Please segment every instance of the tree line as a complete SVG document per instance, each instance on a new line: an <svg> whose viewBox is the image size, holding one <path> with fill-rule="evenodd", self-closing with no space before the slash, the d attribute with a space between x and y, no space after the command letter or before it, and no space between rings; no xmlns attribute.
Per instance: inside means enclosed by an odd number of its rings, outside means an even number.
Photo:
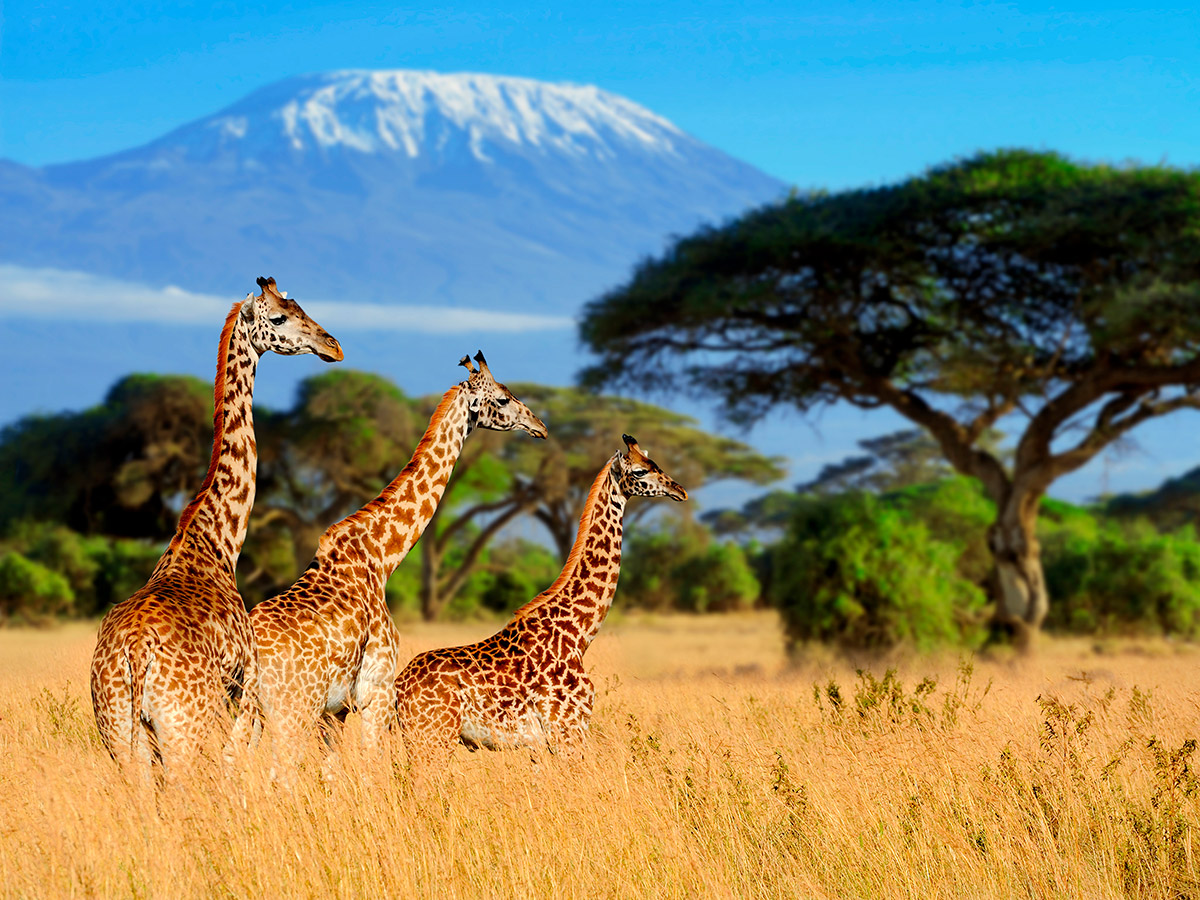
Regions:
<svg viewBox="0 0 1200 900"><path fill-rule="evenodd" d="M97 615L141 585L174 529L181 508L198 488L208 464L211 441L211 386L189 376L134 374L114 383L101 405L79 412L27 417L0 430L0 616ZM473 434L465 446L438 512L418 547L388 584L395 607L428 619L481 607L505 611L531 598L554 579L574 540L579 512L597 467L614 452L613 436L631 430L690 487L727 477L766 484L783 474L778 462L737 441L705 432L691 418L628 398L590 395L576 389L525 384L513 388L554 427L549 442L534 448L486 430ZM308 563L324 530L374 497L410 458L439 397L411 397L383 376L337 369L302 381L293 407L285 410L257 409L255 415L259 455L256 502L238 571L242 593L251 605L288 587ZM683 556L694 561L695 579L714 564L737 569L725 580L739 588L741 601L757 595L741 552L713 546L702 528L671 526L692 536ZM505 529L523 516L538 526L522 539ZM628 515L633 529L651 506L637 503ZM707 607L693 597L682 603Z"/></svg>

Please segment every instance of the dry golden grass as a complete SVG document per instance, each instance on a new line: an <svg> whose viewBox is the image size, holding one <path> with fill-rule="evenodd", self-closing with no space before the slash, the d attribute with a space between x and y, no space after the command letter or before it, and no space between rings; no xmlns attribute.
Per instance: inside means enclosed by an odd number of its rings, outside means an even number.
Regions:
<svg viewBox="0 0 1200 900"><path fill-rule="evenodd" d="M583 760L457 751L445 780L410 789L401 757L375 761L347 745L344 773L327 786L311 771L290 789L267 780L261 758L236 777L198 772L191 783L154 795L123 781L97 743L85 683L95 627L0 632L0 890L6 896L646 897L1183 897L1200 890L1193 844L1200 803L1187 739L1200 734L1196 671L1200 653L1193 646L1048 643L1034 661L979 659L969 686L956 685L956 659L898 659L900 692L861 685L849 665L821 651L796 668L785 667L777 624L766 614L742 617L627 619L610 623L588 656L598 693L592 739ZM407 627L408 651L472 639L490 631L480 626ZM928 674L939 680L935 692L920 698L913 689ZM844 701L839 713L827 685L833 678ZM854 698L882 701L860 716Z"/></svg>

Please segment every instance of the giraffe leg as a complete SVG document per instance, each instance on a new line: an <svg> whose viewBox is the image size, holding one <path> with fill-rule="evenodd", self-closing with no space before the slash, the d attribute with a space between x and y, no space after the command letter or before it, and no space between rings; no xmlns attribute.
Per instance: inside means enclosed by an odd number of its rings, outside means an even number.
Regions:
<svg viewBox="0 0 1200 900"><path fill-rule="evenodd" d="M345 723L349 710L345 708L334 714L325 713L320 720L320 731L327 751L322 761L322 779L327 783L331 782L341 769L341 749L343 741Z"/></svg>
<svg viewBox="0 0 1200 900"><path fill-rule="evenodd" d="M377 751L386 735L391 731L395 723L395 695L390 678L386 682L373 684L367 692L359 694L359 708L362 720L362 740L364 748Z"/></svg>
<svg viewBox="0 0 1200 900"><path fill-rule="evenodd" d="M270 738L273 764L270 773L271 780L282 780L289 784L294 781L303 760L314 752L314 740L319 727L320 712L308 707L293 707L282 710L276 708L275 715L267 715L264 727Z"/></svg>
<svg viewBox="0 0 1200 900"><path fill-rule="evenodd" d="M162 654L149 671L146 686L149 725L167 781L178 781L192 774L204 759L219 760L219 753L228 737L229 721L227 705L228 699L225 678L215 663L204 670L178 660Z"/></svg>
<svg viewBox="0 0 1200 900"><path fill-rule="evenodd" d="M595 693L591 680L584 671L570 670L561 678L561 683L554 687L546 696L547 701L545 713L550 724L549 735L550 751L576 761L581 758L591 717Z"/></svg>
<svg viewBox="0 0 1200 900"><path fill-rule="evenodd" d="M224 754L226 764L232 767L235 763L238 756L254 747L261 733L262 712L258 697L259 685L257 661L257 654L252 652L246 664L241 695L236 714Z"/></svg>
<svg viewBox="0 0 1200 900"><path fill-rule="evenodd" d="M401 718L401 731L410 770L415 777L444 769L462 733L463 715L461 700L455 692L444 703L437 705L421 705L411 702L404 703Z"/></svg>
<svg viewBox="0 0 1200 900"><path fill-rule="evenodd" d="M100 679L93 671L92 686L93 708L98 731L105 747L116 762L123 768L127 768L136 755L134 741L137 734L134 728L134 718L131 693L127 677L111 677Z"/></svg>

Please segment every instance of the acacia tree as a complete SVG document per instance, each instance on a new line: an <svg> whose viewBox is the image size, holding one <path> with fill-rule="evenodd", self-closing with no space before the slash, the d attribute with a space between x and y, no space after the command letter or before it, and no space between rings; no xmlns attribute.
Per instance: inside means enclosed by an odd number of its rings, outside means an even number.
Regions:
<svg viewBox="0 0 1200 900"><path fill-rule="evenodd" d="M741 442L700 430L693 418L629 398L595 395L576 389L524 383L511 386L515 394L549 424L550 435L545 442L523 440L518 436L481 432L472 436L457 464L445 496L421 542L421 607L424 618L435 619L473 572L484 549L504 527L521 515L531 515L549 531L561 561L573 545L583 503L600 466L619 448L622 433L636 434L642 447L651 447L655 460L690 490L723 478L738 478L763 485L783 475L778 460L765 457ZM632 523L652 508L652 504L637 504L625 518Z"/></svg>
<svg viewBox="0 0 1200 900"><path fill-rule="evenodd" d="M842 401L868 409L889 406L930 432L955 470L979 479L998 509L987 539L995 563L996 616L1026 642L1042 624L1049 603L1034 529L1039 500L1054 482L1148 419L1200 403L1200 174L1162 167L1113 167L1076 164L1056 154L1007 151L980 155L887 188L798 196L678 241L663 257L641 263L630 282L588 305L581 327L583 338L602 358L581 376L588 385L678 386L682 382L722 400L727 414L746 421L783 402L804 411ZM986 447L986 434L1003 418L1005 430L1020 429L1011 464Z"/></svg>
<svg viewBox="0 0 1200 900"><path fill-rule="evenodd" d="M101 404L79 412L26 417L0 430L0 533L21 519L61 521L79 532L162 539L172 534L182 505L203 479L211 454L212 386L190 376L133 374L116 381Z"/></svg>

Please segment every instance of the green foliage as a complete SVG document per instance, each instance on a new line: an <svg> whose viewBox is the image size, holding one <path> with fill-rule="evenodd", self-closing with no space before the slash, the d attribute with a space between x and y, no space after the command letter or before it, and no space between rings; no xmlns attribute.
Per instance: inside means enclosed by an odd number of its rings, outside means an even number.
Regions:
<svg viewBox="0 0 1200 900"><path fill-rule="evenodd" d="M783 540L774 551L775 574L771 592L783 618L787 637L793 646L809 640L831 641L847 649L883 649L905 643L922 649L949 644L975 644L982 636L979 624L984 598L981 590L957 572L958 548L953 544L935 540L926 526L872 495L855 493L827 499L808 499L800 505Z"/></svg>
<svg viewBox="0 0 1200 900"><path fill-rule="evenodd" d="M102 404L79 413L25 418L0 430L0 534L6 533L16 522L30 519L59 522L83 533L162 538L170 535L186 498L198 487L210 460L212 409L212 386L191 377L136 374L124 377L111 388Z"/></svg>
<svg viewBox="0 0 1200 900"><path fill-rule="evenodd" d="M33 622L41 622L68 611L75 597L65 576L10 550L0 558L0 621L15 619Z"/></svg>
<svg viewBox="0 0 1200 900"><path fill-rule="evenodd" d="M906 518L920 522L927 529L932 540L950 547L956 555L955 569L961 577L977 585L984 583L991 569L992 563L986 540L987 529L995 517L995 505L990 501L977 480L959 476L928 484L915 485L884 495L883 502Z"/></svg>
<svg viewBox="0 0 1200 900"><path fill-rule="evenodd" d="M734 543L715 541L708 530L688 521L671 517L653 528L637 527L628 530L624 542L619 590L623 604L661 610L678 609L694 612L723 612L750 608L758 601L761 591L743 548Z"/></svg>
<svg viewBox="0 0 1200 900"><path fill-rule="evenodd" d="M550 548L525 540L514 540L501 543L492 548L483 567L479 586L478 601L483 608L499 613L509 613L530 600L551 585L561 570L562 562Z"/></svg>
<svg viewBox="0 0 1200 900"><path fill-rule="evenodd" d="M100 615L112 604L124 599L144 584L163 550L160 545L131 539L81 535L64 526L46 522L21 522L14 525L9 536L0 541L0 554L12 553L63 579L70 594L54 614L84 617ZM34 618L44 615L38 602L29 600L27 613ZM13 609L13 613L22 613L22 609Z"/></svg>
<svg viewBox="0 0 1200 900"><path fill-rule="evenodd" d="M1060 630L1084 633L1172 634L1187 637L1200 636L1200 544L1190 526L1168 534L1157 533L1148 523L1099 522L1081 515L1065 518L1044 531L1043 548L1047 585L1058 601L1047 624Z"/></svg>
<svg viewBox="0 0 1200 900"><path fill-rule="evenodd" d="M1161 530L1175 530L1183 525L1196 523L1200 517L1200 467L1192 469L1177 477L1168 479L1155 490L1140 494L1124 494L1109 498L1104 505L1104 510L1107 515L1123 519L1146 518Z"/></svg>
<svg viewBox="0 0 1200 900"><path fill-rule="evenodd" d="M501 541L483 551L474 569L461 588L446 606L443 615L448 620L459 620L498 614L506 614L527 602L551 584L559 573L562 563L551 550L540 544L521 539ZM403 619L417 619L420 615L421 564L416 554L409 556L394 573L387 585L388 603L394 614ZM463 546L456 545L447 564L460 564Z"/></svg>
<svg viewBox="0 0 1200 900"><path fill-rule="evenodd" d="M580 328L584 340L603 357L585 376L597 383L651 383L694 378L744 415L783 400L804 407L828 400L878 398L875 387L889 383L969 397L1027 397L1040 385L1081 378L1093 365L1158 366L1194 356L1200 334L1196 273L1200 260L1200 174L1179 169L1078 164L1056 154L1014 150L980 154L939 167L897 185L829 194L800 195L680 240L662 257L642 263L629 283L589 305ZM692 367L678 366L671 356L691 354Z"/></svg>

